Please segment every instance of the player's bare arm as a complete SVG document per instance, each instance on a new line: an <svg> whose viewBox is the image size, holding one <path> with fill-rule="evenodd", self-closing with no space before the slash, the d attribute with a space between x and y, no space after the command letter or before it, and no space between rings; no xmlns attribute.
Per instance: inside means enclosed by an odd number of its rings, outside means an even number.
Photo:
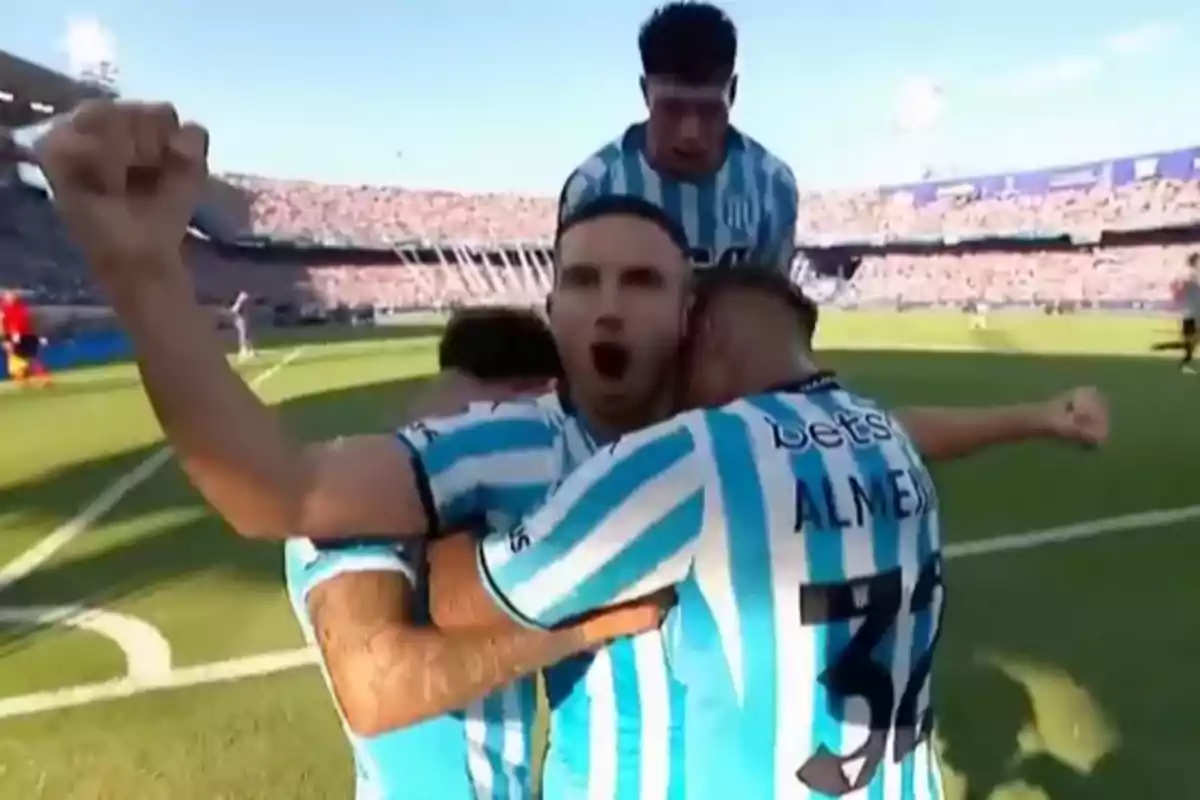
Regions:
<svg viewBox="0 0 1200 800"><path fill-rule="evenodd" d="M418 497L409 459L390 437L369 437L307 447L287 434L274 412L264 405L229 366L208 315L200 310L179 250L207 177L207 133L197 125L181 123L172 105L103 101L84 102L74 114L60 119L38 143L35 154L53 190L56 205L131 338L146 392L156 415L188 476L209 502L241 535L266 538L392 535L423 530L427 521Z"/></svg>
<svg viewBox="0 0 1200 800"><path fill-rule="evenodd" d="M309 610L334 691L348 725L356 733L367 737L402 728L464 707L516 679L575 654L600 647L609 640L656 627L662 614L657 606L643 605L607 615L602 621L577 624L552 631L530 630L497 615L488 628L472 628L451 632L414 626L409 620L413 591L404 576L394 572L362 572L336 576L313 589L308 596Z"/></svg>
<svg viewBox="0 0 1200 800"><path fill-rule="evenodd" d="M1044 439L1063 441L1089 447L1103 446L1109 436L1109 416L1106 398L1094 387L1078 387L1042 402L980 408L909 407L893 412L923 456L932 460L947 460L967 456L992 446Z"/></svg>

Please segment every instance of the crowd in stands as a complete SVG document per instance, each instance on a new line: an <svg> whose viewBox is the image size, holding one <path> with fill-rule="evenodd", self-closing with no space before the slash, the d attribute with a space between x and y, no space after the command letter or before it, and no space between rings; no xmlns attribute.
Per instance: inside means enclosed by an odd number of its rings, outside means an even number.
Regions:
<svg viewBox="0 0 1200 800"><path fill-rule="evenodd" d="M1012 193L980 198L969 192L944 194L927 203L918 203L906 192L840 192L806 195L802 200L807 229L815 236L832 240L882 238L891 241L937 237L1037 235L1067 231L1074 232L1150 229L1200 223L1200 181L1160 178L1113 186L1094 184L1090 187L1024 194Z"/></svg>
<svg viewBox="0 0 1200 800"><path fill-rule="evenodd" d="M1062 174L1060 183L1049 173L857 192L806 193L801 197L801 245L816 250L834 245L858 247L858 270L830 300L847 305L1049 305L1145 307L1169 303L1171 285L1193 245L1187 243L1101 243L1101 232L1200 226L1200 151L1180 151L1157 159L1128 159ZM244 289L265 304L290 303L397 310L485 303L538 303L550 284L548 243L554 227L555 199L499 194L476 195L367 186L340 186L233 175L216 179L196 223L198 233L185 251L201 295L220 303ZM99 300L47 197L10 172L0 175L0 286L27 290L40 302L85 303ZM926 250L898 252L895 242L925 242ZM957 244L988 239L995 244L962 251ZM1040 246L1035 242L1057 237L1074 243ZM795 273L799 280L808 277L801 258ZM1004 240L1023 239L1023 250Z"/></svg>

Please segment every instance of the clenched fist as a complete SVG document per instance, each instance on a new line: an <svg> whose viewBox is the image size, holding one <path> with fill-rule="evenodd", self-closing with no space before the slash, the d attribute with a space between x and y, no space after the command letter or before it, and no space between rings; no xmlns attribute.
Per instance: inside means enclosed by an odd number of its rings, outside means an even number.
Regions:
<svg viewBox="0 0 1200 800"><path fill-rule="evenodd" d="M54 194L55 203L69 230L100 278L111 280L132 280L141 270L161 268L162 264L178 264L180 247L206 182L208 138L205 129L193 124L181 124L173 105L96 100L83 103L72 113L59 119L34 146L34 154Z"/></svg>
<svg viewBox="0 0 1200 800"><path fill-rule="evenodd" d="M1103 445L1109 437L1109 415L1107 402L1103 394L1096 388L1088 386L1075 388L1057 396L1046 402L1044 412L1049 428L1057 438L1091 447Z"/></svg>

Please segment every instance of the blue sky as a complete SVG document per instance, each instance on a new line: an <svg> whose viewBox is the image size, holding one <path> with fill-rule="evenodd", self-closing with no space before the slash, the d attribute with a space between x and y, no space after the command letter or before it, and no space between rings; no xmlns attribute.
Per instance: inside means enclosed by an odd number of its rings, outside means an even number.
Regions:
<svg viewBox="0 0 1200 800"><path fill-rule="evenodd" d="M651 0L206 0L201 4L174 0L41 0L0 4L0 47L64 70L77 57L112 47L126 96L171 100L213 132L213 169L340 182L554 193L571 167L644 113L638 89L637 26L656 3ZM819 187L910 179L925 162L966 175L1200 144L1200 108L1194 76L1200 74L1200 4L1175 0L1005 0L727 0L724 5L739 26L741 87L734 122L791 162L803 185ZM97 21L107 35L68 47L70 21L78 31Z"/></svg>

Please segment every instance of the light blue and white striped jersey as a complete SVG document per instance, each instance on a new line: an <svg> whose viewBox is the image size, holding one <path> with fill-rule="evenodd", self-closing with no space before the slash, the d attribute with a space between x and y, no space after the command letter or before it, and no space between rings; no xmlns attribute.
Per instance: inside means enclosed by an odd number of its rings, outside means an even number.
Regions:
<svg viewBox="0 0 1200 800"><path fill-rule="evenodd" d="M537 513L508 535L490 535L480 546L481 576L514 617L540 627L552 626L583 613L674 584L679 600L669 619L668 654L672 671L685 687L686 798L860 798L864 800L940 800L944 791L931 741L930 672L944 602L937 496L926 468L900 426L874 403L843 390L829 377L821 376L711 410L689 412L603 449L571 475Z"/></svg>
<svg viewBox="0 0 1200 800"><path fill-rule="evenodd" d="M526 800L533 797L531 740L528 735L536 706L536 686L528 679L496 692L464 710L373 737L357 736L342 722L353 751L356 773L356 800ZM306 539L294 539L285 544L285 574L289 598L307 642L316 643L307 605L308 594L323 582L347 573L380 571L395 572L411 583L414 579L414 565L401 548L376 539L317 545ZM322 662L326 684L330 685L328 672Z"/></svg>
<svg viewBox="0 0 1200 800"><path fill-rule="evenodd" d="M638 196L662 208L685 229L691 248L691 259L698 266L729 266L741 263L770 264L788 272L794 255L799 196L794 176L787 164L750 137L731 127L727 135L725 160L717 172L694 181L664 177L652 168L646 158L646 136L645 123L631 125L624 134L592 155L571 173L560 192L558 220L596 196L611 194Z"/></svg>
<svg viewBox="0 0 1200 800"><path fill-rule="evenodd" d="M662 633L656 631L613 642L595 654L572 658L543 672L551 710L548 751L544 763L542 787L545 800L564 800L577 797L592 800L663 800L682 796L682 687L669 679ZM539 507L556 486L597 449L597 444L568 400L554 393L529 401L475 404L462 414L439 420L417 422L400 432L425 474L427 510L440 516L440 528L451 530L483 517L489 530L508 530Z"/></svg>

